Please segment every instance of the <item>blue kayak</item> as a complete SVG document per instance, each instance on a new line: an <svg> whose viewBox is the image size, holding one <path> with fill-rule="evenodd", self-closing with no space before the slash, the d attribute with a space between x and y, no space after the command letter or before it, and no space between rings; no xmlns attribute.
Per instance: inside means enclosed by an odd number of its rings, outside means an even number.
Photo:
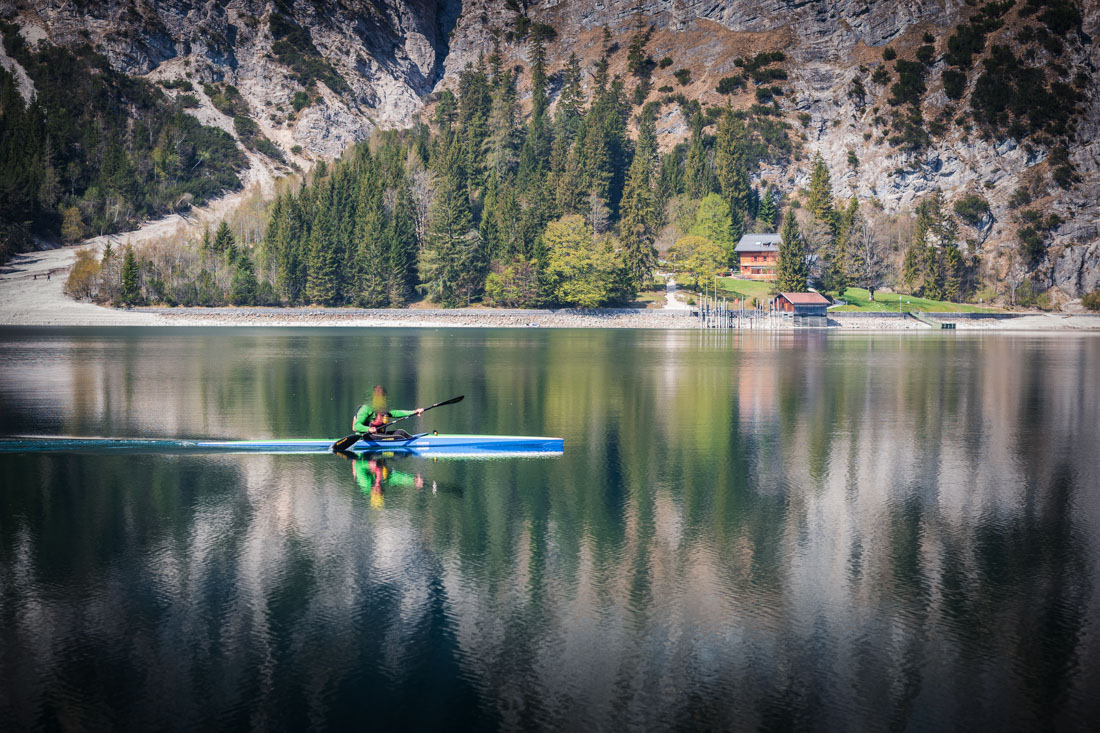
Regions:
<svg viewBox="0 0 1100 733"><path fill-rule="evenodd" d="M146 453L150 452L280 453L325 453L330 451L334 439L303 439L231 441L48 437L35 436L0 440L0 453L82 452L123 452ZM562 438L527 436L473 435L452 435L420 433L403 440L361 440L349 448L350 453L398 453L430 456L434 455L454 457L548 455L561 454L564 450Z"/></svg>

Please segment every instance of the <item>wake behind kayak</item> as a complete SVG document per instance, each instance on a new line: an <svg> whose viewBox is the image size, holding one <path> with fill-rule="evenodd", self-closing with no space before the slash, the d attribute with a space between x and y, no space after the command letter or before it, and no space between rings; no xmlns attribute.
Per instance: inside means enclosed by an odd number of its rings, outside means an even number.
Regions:
<svg viewBox="0 0 1100 733"><path fill-rule="evenodd" d="M0 453L122 452L127 453L269 453L274 454L329 453L334 439L248 440L244 441L184 440L85 437L27 436L0 440ZM421 433L405 439L360 440L345 450L355 453L402 453L420 455L487 457L559 455L564 451L563 439L554 437L483 435L452 435Z"/></svg>

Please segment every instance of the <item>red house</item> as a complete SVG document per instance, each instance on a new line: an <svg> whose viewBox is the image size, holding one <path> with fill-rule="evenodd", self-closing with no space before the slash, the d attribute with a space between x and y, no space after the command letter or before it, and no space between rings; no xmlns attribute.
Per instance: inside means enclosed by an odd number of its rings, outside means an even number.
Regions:
<svg viewBox="0 0 1100 733"><path fill-rule="evenodd" d="M780 234L745 234L740 240L735 249L739 256L739 276L745 279L771 281L775 280L779 246L781 239Z"/></svg>

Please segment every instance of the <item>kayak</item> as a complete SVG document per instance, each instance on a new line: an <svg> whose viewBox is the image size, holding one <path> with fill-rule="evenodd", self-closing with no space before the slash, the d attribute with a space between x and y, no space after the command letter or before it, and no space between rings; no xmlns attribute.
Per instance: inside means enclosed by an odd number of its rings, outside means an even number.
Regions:
<svg viewBox="0 0 1100 733"><path fill-rule="evenodd" d="M55 437L34 436L0 440L0 453L81 452L160 452L269 453L326 453L330 451L334 439L307 439L228 441ZM562 438L531 436L471 435L452 435L421 433L402 440L360 440L348 450L354 453L393 453L448 456L495 457L560 454L564 451Z"/></svg>

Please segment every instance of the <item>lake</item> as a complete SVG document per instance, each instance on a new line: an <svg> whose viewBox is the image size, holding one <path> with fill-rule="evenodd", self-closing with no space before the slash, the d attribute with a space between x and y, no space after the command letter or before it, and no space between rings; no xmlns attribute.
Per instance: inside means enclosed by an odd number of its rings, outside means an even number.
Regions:
<svg viewBox="0 0 1100 733"><path fill-rule="evenodd" d="M341 437L374 383L387 385L392 407L410 408L465 394L465 401L405 422L442 432L562 436L561 457L450 460L395 456L370 464L333 455L226 455L164 452L0 453L0 729L340 729L344 728L961 730L1097 729L1100 714L1100 336L593 330L371 329L34 329L0 328L0 435L247 439Z"/></svg>

